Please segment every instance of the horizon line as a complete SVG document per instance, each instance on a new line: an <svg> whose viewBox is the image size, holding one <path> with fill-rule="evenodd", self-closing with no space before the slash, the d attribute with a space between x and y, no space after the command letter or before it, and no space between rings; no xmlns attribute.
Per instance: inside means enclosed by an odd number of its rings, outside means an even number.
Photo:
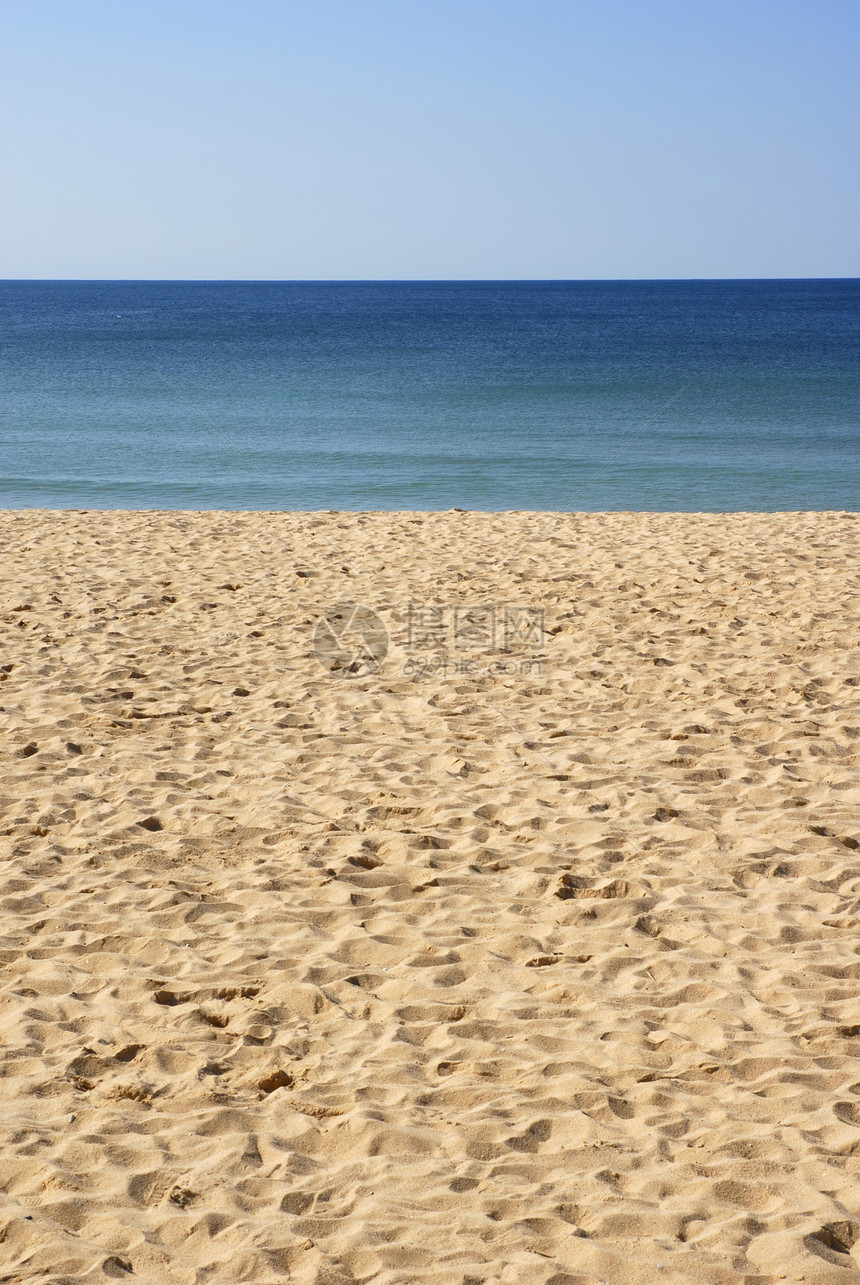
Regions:
<svg viewBox="0 0 860 1285"><path fill-rule="evenodd" d="M657 283L747 282L860 281L860 275L823 276L804 275L794 276L640 277L344 277L121 277L104 276L84 277L0 277L0 284L61 283L124 283L159 284L166 283L189 284L375 284L379 285L412 284L522 284Z"/></svg>

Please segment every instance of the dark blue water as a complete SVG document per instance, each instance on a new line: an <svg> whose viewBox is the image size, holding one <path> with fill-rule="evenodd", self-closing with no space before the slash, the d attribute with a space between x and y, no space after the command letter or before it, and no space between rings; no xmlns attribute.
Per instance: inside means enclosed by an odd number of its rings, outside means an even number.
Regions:
<svg viewBox="0 0 860 1285"><path fill-rule="evenodd" d="M297 509L411 509L700 510L857 509L860 487L860 280L754 282L279 283L0 282L0 438L3 456L1 504L6 507Z"/></svg>

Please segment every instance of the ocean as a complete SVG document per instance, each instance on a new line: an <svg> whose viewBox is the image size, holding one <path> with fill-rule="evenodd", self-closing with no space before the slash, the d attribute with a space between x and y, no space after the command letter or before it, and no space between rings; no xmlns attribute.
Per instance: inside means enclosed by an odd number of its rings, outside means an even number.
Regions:
<svg viewBox="0 0 860 1285"><path fill-rule="evenodd" d="M775 281L260 282L8 281L0 283L0 438L3 458L0 506L89 509L608 510L700 511L857 509L860 496L860 280Z"/></svg>

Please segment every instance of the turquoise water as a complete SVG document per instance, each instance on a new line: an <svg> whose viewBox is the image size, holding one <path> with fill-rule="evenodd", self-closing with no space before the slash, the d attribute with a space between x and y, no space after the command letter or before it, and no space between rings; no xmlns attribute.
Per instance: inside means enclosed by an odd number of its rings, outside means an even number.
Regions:
<svg viewBox="0 0 860 1285"><path fill-rule="evenodd" d="M860 495L860 280L816 281L361 283L0 282L2 506L75 508L394 509L716 510L857 509Z"/></svg>

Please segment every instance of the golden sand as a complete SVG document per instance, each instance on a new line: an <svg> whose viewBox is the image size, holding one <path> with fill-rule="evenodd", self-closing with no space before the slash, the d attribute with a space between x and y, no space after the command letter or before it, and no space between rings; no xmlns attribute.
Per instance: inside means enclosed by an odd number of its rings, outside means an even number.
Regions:
<svg viewBox="0 0 860 1285"><path fill-rule="evenodd" d="M860 1281L860 657L858 653L858 515L281 514L5 512L4 587L0 1060L0 1281L188 1283L623 1285Z"/></svg>

